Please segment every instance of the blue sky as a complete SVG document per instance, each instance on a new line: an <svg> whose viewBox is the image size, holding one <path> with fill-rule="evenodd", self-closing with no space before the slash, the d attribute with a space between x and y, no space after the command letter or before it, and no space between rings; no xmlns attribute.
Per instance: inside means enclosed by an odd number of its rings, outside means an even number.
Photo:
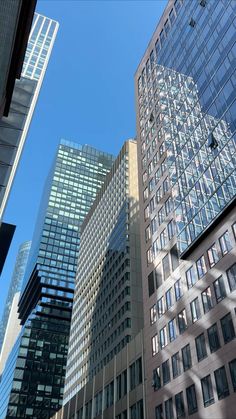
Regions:
<svg viewBox="0 0 236 419"><path fill-rule="evenodd" d="M117 154L126 138L135 137L134 74L166 4L166 0L144 1L140 0L98 1L38 0L36 11L58 21L60 25L59 30L30 128L22 157L4 216L4 221L16 224L17 228L0 281L0 316L1 316L19 245L24 241L31 239L44 182L51 165L60 137L94 146L105 151Z"/></svg>

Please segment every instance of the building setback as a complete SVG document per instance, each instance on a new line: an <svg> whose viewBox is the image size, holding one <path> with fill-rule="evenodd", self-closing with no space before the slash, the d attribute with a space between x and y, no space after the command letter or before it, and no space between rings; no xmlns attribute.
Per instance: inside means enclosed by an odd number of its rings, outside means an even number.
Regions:
<svg viewBox="0 0 236 419"><path fill-rule="evenodd" d="M141 412L143 408L142 365L142 336L137 337L135 345L133 338L140 332L143 324L139 224L138 182L137 171L137 146L136 141L130 140L125 142L105 182L83 224L77 273L68 355L64 396L64 413L59 413L65 417L72 417L78 409L80 417L116 417L123 412L127 412L131 404ZM119 385L120 394L117 400L117 381L122 379L123 380ZM132 363L132 382L130 387L129 368ZM140 389L133 392L130 398L127 394L140 384Z"/></svg>
<svg viewBox="0 0 236 419"><path fill-rule="evenodd" d="M236 79L235 66L235 2L220 0L216 3L208 0L186 1L168 1L166 8L135 75L140 201L142 272L144 307L144 345L147 418L170 419L177 417L207 418L212 417L231 419L235 399L236 380L235 333L236 245L235 194L236 190L235 155L235 112L236 106L234 88Z"/></svg>
<svg viewBox="0 0 236 419"><path fill-rule="evenodd" d="M113 163L113 156L86 145L81 145L65 140L61 140L56 157L46 183L38 215L19 305L19 316L23 326L21 335L11 353L1 381L0 417L12 418L20 417L48 418L61 407L65 372L76 267L80 240L80 230L82 222ZM9 377L13 377L13 381L9 381Z"/></svg>
<svg viewBox="0 0 236 419"><path fill-rule="evenodd" d="M11 350L20 331L20 322L18 319L18 305L20 294L21 289L29 254L31 244L30 240L21 244L19 248L14 269L11 281L9 287L7 298L5 304L0 327L0 376L4 368L5 362Z"/></svg>

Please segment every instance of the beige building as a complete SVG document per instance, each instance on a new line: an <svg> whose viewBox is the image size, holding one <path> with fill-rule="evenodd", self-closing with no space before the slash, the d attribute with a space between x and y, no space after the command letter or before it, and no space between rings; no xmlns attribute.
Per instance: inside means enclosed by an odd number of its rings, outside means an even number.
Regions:
<svg viewBox="0 0 236 419"><path fill-rule="evenodd" d="M124 144L105 182L83 224L75 289L64 394L64 404L67 412L69 400L76 400L76 408L81 408L89 403L84 412L85 417L119 417L123 410L129 410L129 403L135 404L140 401L132 397L130 402L128 395L129 378L126 373L125 383L126 387L125 401L118 403L116 396L116 377L120 374L122 369L128 369L132 363L137 361L136 371L142 371L142 351L140 338L136 340L138 347L133 343L126 352L126 347L140 331L143 325L142 283L141 278L139 223L139 213L137 163L137 145L135 140L128 140ZM132 408L143 412L143 401L139 405ZM107 388L109 380L113 383ZM68 417L72 417L70 408ZM144 400L140 392L140 400ZM118 355L123 350L122 355Z"/></svg>

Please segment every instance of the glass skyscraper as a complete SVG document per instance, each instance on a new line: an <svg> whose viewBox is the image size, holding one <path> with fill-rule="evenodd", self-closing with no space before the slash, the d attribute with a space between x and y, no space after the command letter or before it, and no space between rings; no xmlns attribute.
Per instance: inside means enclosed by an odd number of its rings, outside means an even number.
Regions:
<svg viewBox="0 0 236 419"><path fill-rule="evenodd" d="M62 400L69 334L74 285L80 238L80 230L81 224L113 163L113 156L86 145L80 145L71 141L61 140L53 166L46 182L34 234L19 305L19 314L23 327L21 336L17 343L18 348L11 357L11 368L15 368L14 377L7 407L6 400L0 399L0 405L9 418L19 415L23 417L48 418L60 407ZM6 366L3 376L3 387L10 372Z"/></svg>
<svg viewBox="0 0 236 419"><path fill-rule="evenodd" d="M59 24L56 21L35 13L26 51L23 67L20 79L16 81L12 97L10 109L8 116L0 118L0 143L1 149L0 164L0 221L2 218L3 214L23 148L33 113L41 87L57 32Z"/></svg>
<svg viewBox="0 0 236 419"><path fill-rule="evenodd" d="M236 266L235 262L236 220L235 216L236 168L235 120L236 106L235 94L236 74L236 37L235 2L203 0L195 1L170 0L142 59L136 73L136 102L141 222L141 235L146 239L141 241L144 309L144 342L145 350L147 418L167 418L190 416L194 418L214 417L231 418L234 400L236 366L235 351L235 312Z"/></svg>
<svg viewBox="0 0 236 419"><path fill-rule="evenodd" d="M13 300L16 294L20 293L27 263L31 244L32 242L28 241L21 244L19 248L14 269L11 281L9 287L7 298L5 304L0 326L0 351L1 353L4 338L7 326L9 316L12 306ZM1 364L2 353L0 356L0 374L3 367ZM15 320L17 321L17 317ZM5 343L8 344L8 342Z"/></svg>

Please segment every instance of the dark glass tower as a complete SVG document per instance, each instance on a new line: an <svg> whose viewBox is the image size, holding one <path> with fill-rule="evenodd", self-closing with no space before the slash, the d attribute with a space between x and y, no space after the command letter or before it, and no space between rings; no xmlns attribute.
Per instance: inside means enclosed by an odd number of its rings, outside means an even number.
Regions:
<svg viewBox="0 0 236 419"><path fill-rule="evenodd" d="M55 161L46 183L34 234L19 307L19 313L23 326L21 337L17 343L18 349L3 376L2 386L6 386L6 378L10 373L8 369L15 368L13 384L10 393L7 418L18 416L23 417L48 418L60 407L63 391L74 285L80 238L80 230L81 224L113 163L113 156L99 151L86 145L82 146L68 141L62 140L59 146ZM0 401L0 409L6 412L7 402Z"/></svg>

